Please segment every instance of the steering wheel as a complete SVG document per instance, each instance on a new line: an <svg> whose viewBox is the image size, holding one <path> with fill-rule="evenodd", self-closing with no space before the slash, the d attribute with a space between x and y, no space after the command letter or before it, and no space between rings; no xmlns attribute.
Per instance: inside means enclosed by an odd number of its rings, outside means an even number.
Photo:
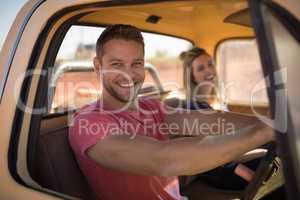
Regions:
<svg viewBox="0 0 300 200"><path fill-rule="evenodd" d="M263 157L262 158L260 162L252 180L248 185L242 195L242 199L245 200L259 199L264 196L270 193L280 187L284 184L283 179L283 174L281 168L281 162L276 153L276 147L275 143L270 143L264 146L268 149L268 150L267 154Z"/></svg>

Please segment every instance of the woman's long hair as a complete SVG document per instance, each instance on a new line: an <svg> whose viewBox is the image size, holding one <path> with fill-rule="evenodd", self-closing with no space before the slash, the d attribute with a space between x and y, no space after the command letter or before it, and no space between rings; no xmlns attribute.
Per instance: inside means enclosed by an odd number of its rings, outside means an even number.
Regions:
<svg viewBox="0 0 300 200"><path fill-rule="evenodd" d="M184 70L183 77L184 90L186 97L187 101L191 101L190 100L194 101L212 103L206 101L215 101L217 100L215 87L213 87L211 94L209 94L210 99L203 97L203 94L199 94L199 89L195 95L195 89L197 89L197 85L198 85L195 80L193 75L192 64L194 60L198 57L202 55L209 55L206 50L202 48L195 47L191 49L180 54L180 58L183 62L183 66ZM202 95L202 98L198 97L200 96Z"/></svg>

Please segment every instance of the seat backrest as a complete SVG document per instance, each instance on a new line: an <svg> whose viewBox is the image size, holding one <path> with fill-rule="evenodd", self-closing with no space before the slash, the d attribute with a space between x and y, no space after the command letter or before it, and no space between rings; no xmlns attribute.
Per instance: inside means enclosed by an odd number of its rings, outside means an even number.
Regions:
<svg viewBox="0 0 300 200"><path fill-rule="evenodd" d="M75 197L83 199L95 199L93 193L80 169L77 163L74 155L68 141L68 127L64 127L44 133L41 133L38 142L36 154L35 167L34 179L42 186L46 188Z"/></svg>

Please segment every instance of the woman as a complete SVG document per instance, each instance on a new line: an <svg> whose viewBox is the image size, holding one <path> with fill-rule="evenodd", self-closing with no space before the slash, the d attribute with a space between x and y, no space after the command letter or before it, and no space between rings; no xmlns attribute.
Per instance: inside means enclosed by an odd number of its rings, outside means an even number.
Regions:
<svg viewBox="0 0 300 200"><path fill-rule="evenodd" d="M226 106L222 105L218 100L217 93L217 82L216 69L214 65L212 57L202 48L195 47L190 50L182 53L181 53L180 57L183 62L184 72L184 78L183 76L184 83L184 87L186 95L187 100L184 106L184 108L195 110L196 109L210 109L214 108L217 109L227 110Z"/></svg>
<svg viewBox="0 0 300 200"><path fill-rule="evenodd" d="M213 109L215 108L227 111L226 106L218 101L217 90L217 78L216 69L214 65L212 57L202 48L195 47L190 50L181 53L180 57L183 61L184 73L184 87L187 99L183 107L187 109L197 110L198 109ZM255 170L259 162L259 159L255 159L244 164L234 163L230 163L207 172L200 175L200 177L220 189L241 190L245 188L247 184L252 178ZM191 178L190 180L184 182L191 182Z"/></svg>

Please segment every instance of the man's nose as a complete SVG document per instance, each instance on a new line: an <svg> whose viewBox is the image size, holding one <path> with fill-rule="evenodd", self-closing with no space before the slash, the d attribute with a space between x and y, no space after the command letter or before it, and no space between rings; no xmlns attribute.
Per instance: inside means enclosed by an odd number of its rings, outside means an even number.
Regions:
<svg viewBox="0 0 300 200"><path fill-rule="evenodd" d="M135 73L133 69L132 69L130 65L128 67L128 64L125 68L124 74L125 72L126 76L126 79L131 79L128 81L134 81L135 79Z"/></svg>

